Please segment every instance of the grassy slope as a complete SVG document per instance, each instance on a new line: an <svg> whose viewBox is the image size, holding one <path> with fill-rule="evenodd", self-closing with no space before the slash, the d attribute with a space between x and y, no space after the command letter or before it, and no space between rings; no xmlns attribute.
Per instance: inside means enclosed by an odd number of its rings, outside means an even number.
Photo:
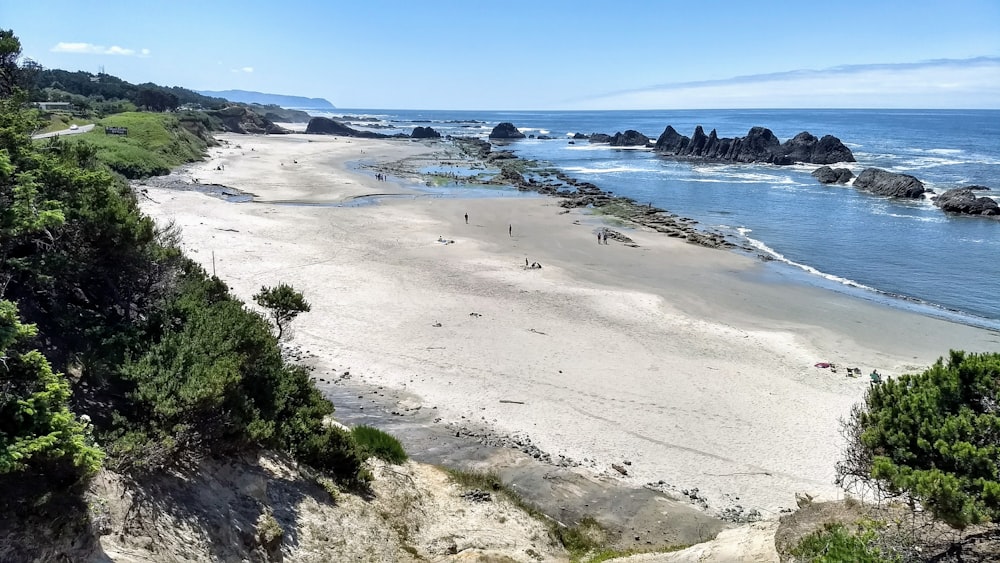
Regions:
<svg viewBox="0 0 1000 563"><path fill-rule="evenodd" d="M171 168L189 162L200 160L203 156L208 143L202 138L190 131L191 120L185 118L185 125L176 114L129 112L109 116L99 121L93 131L73 138L73 142L85 142L97 148L97 158L112 169L128 178L137 178L168 173ZM128 127L128 136L106 135L103 127Z"/></svg>

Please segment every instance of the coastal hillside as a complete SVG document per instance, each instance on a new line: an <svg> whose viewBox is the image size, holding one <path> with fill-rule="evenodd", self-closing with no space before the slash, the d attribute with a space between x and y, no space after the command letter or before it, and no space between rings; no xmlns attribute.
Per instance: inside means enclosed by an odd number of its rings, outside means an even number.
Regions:
<svg viewBox="0 0 1000 563"><path fill-rule="evenodd" d="M239 90L225 90L221 91L198 91L199 94L210 97L221 98L236 102L265 105L275 105L286 108L337 109L328 100L321 98L314 98Z"/></svg>

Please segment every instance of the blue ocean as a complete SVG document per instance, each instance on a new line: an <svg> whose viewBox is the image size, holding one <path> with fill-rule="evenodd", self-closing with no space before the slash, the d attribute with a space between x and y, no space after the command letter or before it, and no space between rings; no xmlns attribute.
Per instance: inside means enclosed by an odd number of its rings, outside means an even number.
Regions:
<svg viewBox="0 0 1000 563"><path fill-rule="evenodd" d="M548 112L425 111L356 109L309 113L331 117L344 116L354 126L377 125L380 133L410 132L415 125L429 126L443 134L485 137L498 122L510 121L527 135L552 137L517 141L506 147L522 157L539 160L607 190L697 220L701 227L721 231L771 259L766 266L775 275L973 325L1000 330L1000 221L983 218L948 216L927 200L915 201L894 200L867 194L848 186L820 185L810 174L817 165L789 166L699 163L670 160L647 150L625 149L567 139L574 133L614 133L632 128L654 139L669 125L689 137L698 124L722 137L744 136L752 126L767 126L782 142L800 132L838 136L853 152L858 162L847 166L855 173L872 166L915 176L936 192L963 186L986 185L1000 198L1000 110L731 110ZM379 120L352 122L352 116Z"/></svg>

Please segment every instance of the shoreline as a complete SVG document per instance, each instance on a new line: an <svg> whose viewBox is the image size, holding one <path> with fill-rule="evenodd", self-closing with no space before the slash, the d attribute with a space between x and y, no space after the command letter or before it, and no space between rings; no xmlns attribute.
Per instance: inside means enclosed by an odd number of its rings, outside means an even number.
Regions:
<svg viewBox="0 0 1000 563"><path fill-rule="evenodd" d="M862 394L867 382L811 367L818 360L877 369L889 375L921 368L954 347L996 346L997 334L900 311L828 291L760 280L761 263L730 252L716 252L640 229L626 231L639 247L597 246L592 237L602 218L558 207L553 198L389 201L355 208L276 206L275 201L331 202L386 189L386 185L348 167L360 157L391 162L432 151L422 143L293 137L233 137L228 147L213 149L213 159L192 167L192 174L259 195L260 203L234 204L193 193L151 187L143 210L158 220L176 218L189 254L211 270L211 250L218 251L219 273L244 300L262 284L291 283L314 303L314 312L296 321L296 343L321 352L319 361L332 371L349 369L362 383L412 391L449 421L478 420L508 435L525 434L546 453L593 461L588 470L636 485L663 480L681 489L700 487L713 510L737 502L772 513L793 503L795 491L838 497L831 478L839 449L836 422ZM515 413L503 397L534 402ZM610 468L630 460L628 478ZM536 271L522 269L525 257L544 266ZM261 146L258 155L237 147L241 144ZM457 244L435 243L442 237Z"/></svg>

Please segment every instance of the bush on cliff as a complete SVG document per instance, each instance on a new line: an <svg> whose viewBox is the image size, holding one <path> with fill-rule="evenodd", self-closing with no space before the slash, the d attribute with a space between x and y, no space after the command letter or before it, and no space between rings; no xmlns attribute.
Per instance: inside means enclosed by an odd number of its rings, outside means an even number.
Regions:
<svg viewBox="0 0 1000 563"><path fill-rule="evenodd" d="M409 458L398 439L391 435L376 428L365 425L353 427L351 433L360 450L364 456L373 456L393 464L402 464Z"/></svg>
<svg viewBox="0 0 1000 563"><path fill-rule="evenodd" d="M257 447L285 450L306 464L332 471L350 481L360 473L362 460L351 440L324 426L323 418L333 412L333 407L312 384L303 368L285 364L268 321L229 294L223 282L207 276L200 267L188 261L178 291L155 316L149 337L154 341L143 354L125 364L122 372L129 387L127 408L120 413L112 449L115 461L125 467L149 469L169 464L197 453L224 454Z"/></svg>
<svg viewBox="0 0 1000 563"><path fill-rule="evenodd" d="M172 228L160 229L139 212L136 198L126 182L102 165L108 154L123 154L144 173L156 153L171 165L200 157L205 144L173 116L123 113L105 124L129 127L129 137L106 136L103 132L35 143L29 136L39 123L15 82L20 44L0 32L0 89L7 94L0 95L0 296L3 309L0 392L0 492L27 489L41 496L57 492L57 485L80 481L96 468L102 454L85 439L84 429L69 409L87 413L93 420L93 431L118 468L154 468L191 458L257 448L282 449L319 468L333 470L346 481L362 477L361 459L349 435L323 426L334 407L315 389L304 370L284 363L268 322L231 296L223 283L180 254ZM53 372L50 363L73 374L71 381ZM195 130L205 124L189 123Z"/></svg>
<svg viewBox="0 0 1000 563"><path fill-rule="evenodd" d="M844 424L847 441L846 459L837 466L838 482L849 486L859 481L886 496L902 496L918 503L949 524L958 528L987 521L1000 522L1000 391L1000 353L971 354L952 350L947 362L941 359L923 373L903 376L872 387Z"/></svg>
<svg viewBox="0 0 1000 563"><path fill-rule="evenodd" d="M90 440L86 426L67 408L71 390L64 376L53 372L48 362L38 350L23 350L24 342L37 334L35 326L20 323L15 305L11 301L0 300L0 396L0 503L6 511L23 502L33 505L49 491L64 492L83 482L99 468L103 454Z"/></svg>

